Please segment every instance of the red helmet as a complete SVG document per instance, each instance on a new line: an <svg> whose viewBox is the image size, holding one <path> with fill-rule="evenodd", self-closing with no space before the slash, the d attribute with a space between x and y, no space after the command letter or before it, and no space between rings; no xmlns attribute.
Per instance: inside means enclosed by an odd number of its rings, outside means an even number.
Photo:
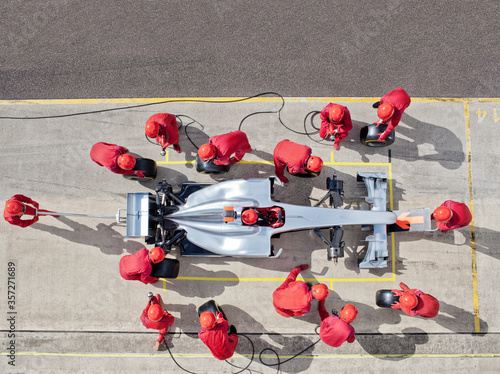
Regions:
<svg viewBox="0 0 500 374"><path fill-rule="evenodd" d="M206 311L200 314L200 323L203 328L210 329L214 328L216 324L216 318L214 314L210 311Z"/></svg>
<svg viewBox="0 0 500 374"><path fill-rule="evenodd" d="M311 287L311 289L313 296L316 300L322 300L326 299L329 293L328 287L324 284L320 283L321 284L317 284Z"/></svg>
<svg viewBox="0 0 500 374"><path fill-rule="evenodd" d="M216 157L216 150L215 146L212 145L207 143L208 144L203 144L198 150L198 154L200 158L201 158L203 162L206 162Z"/></svg>
<svg viewBox="0 0 500 374"><path fill-rule="evenodd" d="M135 167L136 161L135 157L129 154L121 154L117 159L117 163L120 168L124 170L131 170Z"/></svg>
<svg viewBox="0 0 500 374"><path fill-rule="evenodd" d="M20 216L24 213L26 209L25 205L21 202L16 200L8 200L6 203L5 209L7 213L13 216Z"/></svg>
<svg viewBox="0 0 500 374"><path fill-rule="evenodd" d="M320 172L323 166L323 162L321 158L316 156L312 156L312 154L308 159L306 169L312 172Z"/></svg>
<svg viewBox="0 0 500 374"><path fill-rule="evenodd" d="M340 312L340 318L347 323L353 322L357 317L358 313L358 312L357 308L353 305L352 304L348 304L344 306Z"/></svg>
<svg viewBox="0 0 500 374"><path fill-rule="evenodd" d="M392 104L388 103L384 103L384 104L379 105L377 112L378 117L383 120L387 120L391 118L393 116L394 112L394 107Z"/></svg>
<svg viewBox="0 0 500 374"><path fill-rule="evenodd" d="M447 222L451 219L453 214L450 208L444 206L440 206L435 209L433 215L436 220L440 222Z"/></svg>
<svg viewBox="0 0 500 374"><path fill-rule="evenodd" d="M258 213L253 209L248 209L244 211L243 211L241 215L242 222L247 225L252 225L256 223L258 219Z"/></svg>
<svg viewBox="0 0 500 374"><path fill-rule="evenodd" d="M158 136L160 129L160 124L154 121L150 121L146 123L145 130L146 135L151 138Z"/></svg>
<svg viewBox="0 0 500 374"><path fill-rule="evenodd" d="M344 115L344 110L342 106L335 104L331 107L331 108L329 112L329 117L330 121L335 123L339 122L343 119Z"/></svg>
<svg viewBox="0 0 500 374"><path fill-rule="evenodd" d="M160 321L164 314L164 311L162 307L158 304L154 304L150 306L148 310L148 318L153 322L155 322Z"/></svg>
<svg viewBox="0 0 500 374"><path fill-rule="evenodd" d="M164 260L165 256L165 251L160 247L155 247L150 250L149 251L149 256L152 262L156 264Z"/></svg>
<svg viewBox="0 0 500 374"><path fill-rule="evenodd" d="M401 306L406 308L411 309L415 308L418 304L418 299L413 293L409 292L404 292L400 297L399 301L401 305Z"/></svg>

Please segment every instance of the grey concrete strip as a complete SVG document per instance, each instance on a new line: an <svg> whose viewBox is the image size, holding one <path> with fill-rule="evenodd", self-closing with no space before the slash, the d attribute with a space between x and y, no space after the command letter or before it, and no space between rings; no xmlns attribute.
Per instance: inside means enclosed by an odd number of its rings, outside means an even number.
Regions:
<svg viewBox="0 0 500 374"><path fill-rule="evenodd" d="M213 297L220 303L240 332L255 334L257 350L270 345L278 348L280 354L296 352L315 340L314 329L320 323L314 301L311 313L299 318L283 318L273 310L271 294L293 267L306 262L312 267L302 274L303 278L325 282L332 287L326 309L339 308L347 302L355 304L360 313L353 325L359 335L356 343L333 350L321 343L314 347L314 358L303 357L281 368L285 372L329 372L333 366L339 371L392 372L413 366L417 372L432 364L438 373L453 369L459 372L494 372L499 359L486 356L499 354L498 285L498 214L499 200L495 110L500 108L500 101L414 100L397 129L396 142L389 148L371 149L359 144L359 128L377 119L368 99L345 99L355 123L352 132L332 158L331 144L287 131L279 122L276 114L261 114L247 118L242 125L254 150L245 156L246 163L234 165L229 173L219 177L197 174L192 164L196 150L181 128L181 155L170 150L166 159L143 137L143 124L152 113L165 111L195 117L205 128L190 124L186 130L197 146L213 135L236 130L242 118L255 111L278 110L280 101L258 101L229 104L179 103L65 118L37 120L0 120L0 201L20 192L38 201L43 208L65 212L110 215L126 207L126 192L151 191L163 176L176 187L186 181L209 182L239 178L268 177L275 172L270 162L275 144L285 138L311 146L327 163L320 177L308 181L293 179L289 186L276 190L275 198L283 202L312 205L325 194L325 179L335 172L345 183L345 209L359 209L366 191L356 180L356 171L386 171L390 178L390 209L405 209L436 206L449 199L467 202L474 210L474 226L450 232L396 233L388 269L358 270L357 258L364 249L365 232L356 227L345 228L346 256L336 265L326 261L325 244L310 232L286 233L272 243L285 249L279 259L182 258L179 279L162 281L149 286L119 278L118 259L145 246L140 240L124 240L125 225L99 219L79 217L42 217L39 222L24 230L4 223L0 225L1 294L8 295L7 264L15 263L16 360L21 366L11 369L5 356L0 356L2 372L135 372L140 367L154 373L166 368L176 370L169 358L112 356L118 354L149 353L155 334L148 334L138 321L149 291L160 293L165 306L176 318L171 331L193 333L198 330L196 307ZM93 163L88 155L91 146L98 140L123 145L132 152L159 161L158 180L140 184L115 175ZM432 320L408 317L397 310L376 308L373 298L377 289L396 287L400 281L436 296L441 304L440 314ZM122 106L116 103L0 105L2 116L34 116L89 111ZM169 342L177 354L194 352L202 357L179 357L198 370L228 372L238 371L203 355L208 353L194 336L175 334ZM286 126L302 133L304 117L312 110L321 110L328 101L316 98L288 99L281 117ZM0 304L1 330L9 332L7 297ZM3 334L0 352L6 353L9 339ZM246 354L250 352L243 339L237 353ZM276 372L259 364L257 372ZM248 358L234 358L242 366ZM476 330L487 335L472 335ZM40 351L42 356L27 354ZM178 250L169 255L179 257Z"/></svg>

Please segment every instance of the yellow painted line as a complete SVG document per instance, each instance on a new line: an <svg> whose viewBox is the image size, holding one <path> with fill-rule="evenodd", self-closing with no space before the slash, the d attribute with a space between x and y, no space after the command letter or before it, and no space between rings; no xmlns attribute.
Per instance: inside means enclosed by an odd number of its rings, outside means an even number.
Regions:
<svg viewBox="0 0 500 374"><path fill-rule="evenodd" d="M332 358L342 359L363 358L361 359L378 358L396 358L400 357L413 358L500 358L500 353L455 353L451 354L443 353L444 354L437 353L435 354L348 354L302 354L294 357L301 358L333 359ZM132 358L147 358L170 357L168 353L76 353L42 352L16 352L16 356L37 356L70 357L103 357ZM173 353L173 357L196 358L213 358L212 354L200 354L178 353ZM232 358L251 358L252 354L234 354ZM277 359L276 356L271 354L267 355L263 354L261 357L271 359L271 363L273 363L272 359ZM280 355L280 358L284 359L293 357L293 355ZM11 353L5 352L0 352L0 356L7 356Z"/></svg>
<svg viewBox="0 0 500 374"><path fill-rule="evenodd" d="M0 100L0 105L78 105L85 104L89 105L108 104L142 104L167 102L164 104L171 103L192 103L201 102L226 103L231 103L237 100L240 102L281 102L281 97L260 97L244 100L245 97L174 97L170 98L116 98L94 99L57 99L35 100ZM335 101L344 102L373 102L378 101L381 97L284 97L285 102L331 102ZM441 98L437 97L431 98L425 98L411 97L412 102L427 103L456 103L479 102L491 102L495 103L500 102L500 98Z"/></svg>
<svg viewBox="0 0 500 374"><path fill-rule="evenodd" d="M479 304L478 299L478 289L477 268L476 253L475 230L474 207L473 193L472 172L471 151L470 128L470 117L469 102L464 104L466 131L467 155L469 194L469 206L472 216L472 220L469 226L470 234L471 257L472 277L473 296L474 316L474 332L480 332Z"/></svg>
<svg viewBox="0 0 500 374"><path fill-rule="evenodd" d="M242 278L236 277L232 278L218 277L200 277L180 276L174 279L179 280L190 280L213 281L228 281L251 282L284 282L287 278ZM392 277L393 278L354 278L350 279L346 278L303 278L304 281L335 282L366 282L373 281L377 282L382 281L392 281L396 278Z"/></svg>

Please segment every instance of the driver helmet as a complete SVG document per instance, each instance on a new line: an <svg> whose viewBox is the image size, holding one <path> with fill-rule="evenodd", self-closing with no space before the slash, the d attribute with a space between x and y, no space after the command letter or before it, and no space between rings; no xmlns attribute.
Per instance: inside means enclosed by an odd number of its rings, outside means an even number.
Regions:
<svg viewBox="0 0 500 374"><path fill-rule="evenodd" d="M241 215L242 222L246 225L254 225L256 222L257 224L258 216L258 212L253 209L248 209L244 211L243 211Z"/></svg>
<svg viewBox="0 0 500 374"><path fill-rule="evenodd" d="M164 260L165 256L165 252L163 248L159 247L155 247L148 251L148 253L152 263L156 264Z"/></svg>
<svg viewBox="0 0 500 374"><path fill-rule="evenodd" d="M121 154L117 159L117 163L120 168L124 170L131 170L135 167L136 161L135 157L129 154Z"/></svg>

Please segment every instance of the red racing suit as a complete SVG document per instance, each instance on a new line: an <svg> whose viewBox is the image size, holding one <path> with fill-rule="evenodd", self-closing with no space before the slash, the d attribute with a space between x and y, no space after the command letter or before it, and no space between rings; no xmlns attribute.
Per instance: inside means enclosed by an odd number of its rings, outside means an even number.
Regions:
<svg viewBox="0 0 500 374"><path fill-rule="evenodd" d="M5 209L3 215L5 220L13 225L19 226L22 228L28 227L39 220L39 216L43 216L45 214L40 214L40 212L52 212L44 209L39 209L39 204L35 201L21 194L17 194L12 197L6 202L15 200L24 203L26 209L24 213L20 216L16 216L10 215ZM34 217L26 221L20 218L25 215L32 216ZM32 206L26 204L28 204L34 205Z"/></svg>
<svg viewBox="0 0 500 374"><path fill-rule="evenodd" d="M469 225L472 219L472 216L470 211L466 204L457 202L450 200L446 200L441 206L447 207L451 210L453 214L451 219L447 222L438 222L436 226L444 232L462 227ZM430 218L434 219L433 214Z"/></svg>
<svg viewBox="0 0 500 374"><path fill-rule="evenodd" d="M285 166L288 166L288 170L290 174L305 173L307 162L312 152L310 147L292 142L288 140L283 140L276 145L273 155L275 167L275 175L284 183L288 183L289 181L284 175Z"/></svg>
<svg viewBox="0 0 500 374"><path fill-rule="evenodd" d="M243 158L246 152L250 152L252 150L247 137L245 133L241 131L236 131L225 134L211 137L210 136L209 143L215 146L217 154L213 164L220 165L225 165L237 163ZM235 154L231 160L230 157L233 153Z"/></svg>
<svg viewBox="0 0 500 374"><path fill-rule="evenodd" d="M229 326L227 320L224 319L222 313L218 312L216 314L216 326L211 329L202 328L199 332L198 335L202 341L210 350L215 358L221 360L225 360L233 356L236 347L238 343L238 338L237 334L228 335Z"/></svg>
<svg viewBox="0 0 500 374"><path fill-rule="evenodd" d="M307 284L303 281L296 281L296 278L301 271L305 269L302 266L298 266L291 271L287 278L280 287L277 288L273 293L273 304L277 312L284 317L301 316L310 311L311 307L311 302L313 298L312 293Z"/></svg>
<svg viewBox="0 0 500 374"><path fill-rule="evenodd" d="M320 339L326 344L333 347L339 347L346 341L349 343L353 343L355 339L355 331L352 326L335 315L329 315L324 306L326 300L321 300L318 304L318 311L321 319L320 334Z"/></svg>
<svg viewBox="0 0 500 374"><path fill-rule="evenodd" d="M156 142L160 144L163 150L170 145L172 145L176 148L179 147L179 137L176 117L172 114L166 113L157 113L150 117L147 121L148 122L152 121L156 122L160 125L160 129L159 134L156 138Z"/></svg>
<svg viewBox="0 0 500 374"><path fill-rule="evenodd" d="M121 155L127 153L128 149L124 147L108 143L100 142L93 145L91 149L90 154L91 159L99 165L105 167L114 173L118 174L129 175L135 174L136 170L125 170L120 168L117 163L117 158Z"/></svg>
<svg viewBox="0 0 500 374"><path fill-rule="evenodd" d="M120 273L123 279L128 280L139 280L145 284L154 283L158 282L158 278L152 277L150 276L152 269L151 261L150 261L147 248L143 248L136 253L132 255L128 255L124 256L120 259L119 265Z"/></svg>
<svg viewBox="0 0 500 374"><path fill-rule="evenodd" d="M398 125L401 119L403 113L406 108L410 105L411 101L410 97L403 88L398 87L385 95L380 99L380 104L389 103L394 106L394 112L393 116L389 119L385 121L381 120L377 121L377 124L387 123L388 124L387 128L381 135L378 140L381 141L385 140L386 136Z"/></svg>
<svg viewBox="0 0 500 374"><path fill-rule="evenodd" d="M160 321L153 322L149 319L148 315L148 311L151 305L155 304L159 304L158 299L154 295L153 302L149 301L146 307L143 311L140 319L145 327L149 329L154 329L159 330L159 336L157 342L161 344L165 339L165 336L167 332L169 327L174 323L174 317L166 311L165 311L163 316Z"/></svg>
<svg viewBox="0 0 500 374"><path fill-rule="evenodd" d="M436 298L417 289L409 289L405 284L401 282L400 287L405 291L413 293L418 299L418 303L416 307L412 309L406 308L397 303L390 306L395 309L400 309L407 314L411 316L420 316L426 318L433 318L438 314L439 310L439 302ZM395 292L400 290L392 290Z"/></svg>
<svg viewBox="0 0 500 374"><path fill-rule="evenodd" d="M321 126L319 132L320 137L324 139L328 136L332 135L336 131L334 144L338 144L344 139L348 136L348 132L353 128L350 113L347 107L341 106L344 110L344 115L342 121L336 123L330 122L329 115L330 110L333 105L339 105L334 103L329 103L320 113L321 122Z"/></svg>

